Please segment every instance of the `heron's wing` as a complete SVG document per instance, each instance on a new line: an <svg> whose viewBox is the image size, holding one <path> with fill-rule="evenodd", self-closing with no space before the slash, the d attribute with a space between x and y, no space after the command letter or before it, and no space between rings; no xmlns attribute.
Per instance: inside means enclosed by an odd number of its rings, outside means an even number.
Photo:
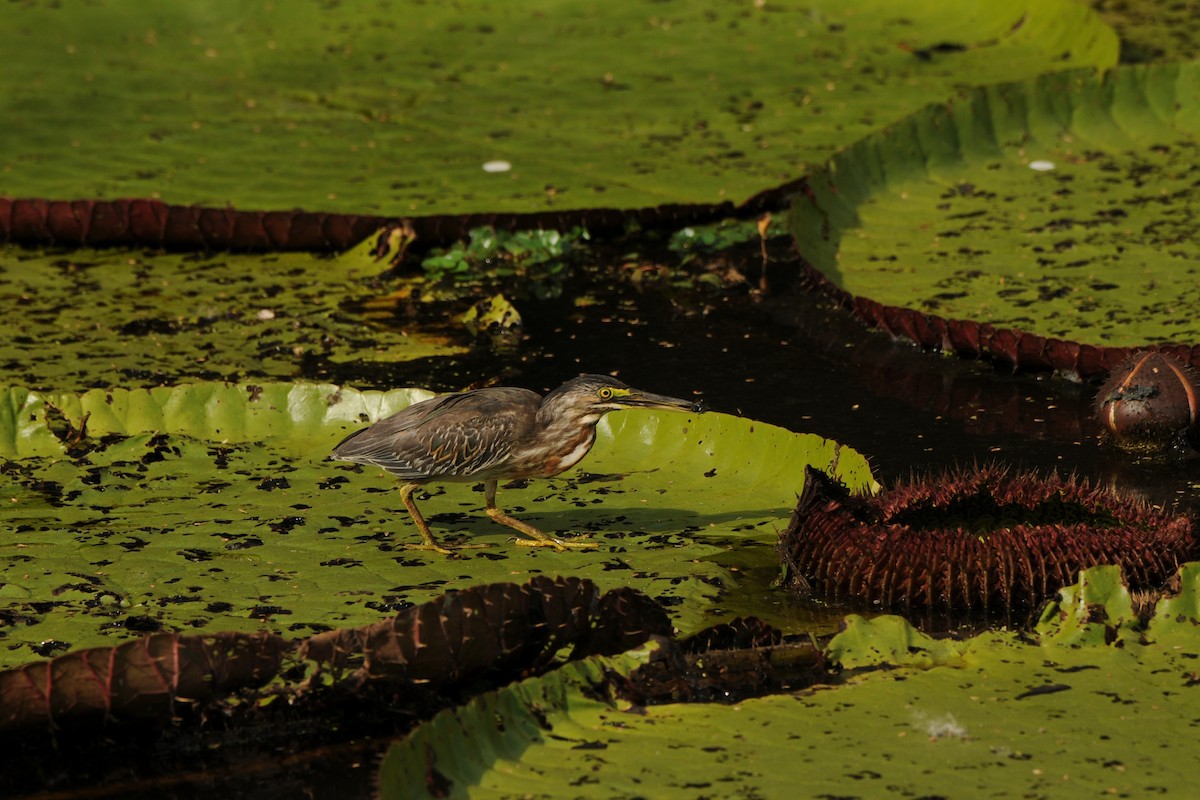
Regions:
<svg viewBox="0 0 1200 800"><path fill-rule="evenodd" d="M502 465L510 456L515 445L525 438L531 429L541 398L535 393L527 390L499 387L436 398L416 404L348 437L333 450L332 458L379 466L404 480L465 477Z"/></svg>

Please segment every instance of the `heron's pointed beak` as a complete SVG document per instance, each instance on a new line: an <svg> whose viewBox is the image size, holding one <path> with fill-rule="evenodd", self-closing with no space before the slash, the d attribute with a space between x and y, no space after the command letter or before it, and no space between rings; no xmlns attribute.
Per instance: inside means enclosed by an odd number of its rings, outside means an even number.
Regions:
<svg viewBox="0 0 1200 800"><path fill-rule="evenodd" d="M706 410L701 400L685 400L638 390L633 388L628 395L614 399L623 406L634 408L645 408L702 413Z"/></svg>

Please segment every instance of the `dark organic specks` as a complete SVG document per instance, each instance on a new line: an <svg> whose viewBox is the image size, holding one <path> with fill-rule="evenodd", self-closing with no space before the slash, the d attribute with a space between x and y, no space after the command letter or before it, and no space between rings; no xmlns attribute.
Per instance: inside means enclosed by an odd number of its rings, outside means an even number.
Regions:
<svg viewBox="0 0 1200 800"><path fill-rule="evenodd" d="M45 640L35 645L31 645L31 649L38 655L44 658L52 657L55 653L67 651L71 649L71 643L57 640L49 639L51 640Z"/></svg>
<svg viewBox="0 0 1200 800"><path fill-rule="evenodd" d="M213 447L208 450L208 454L214 458L214 467L218 469L223 469L227 468L229 455L232 451L231 448L219 447Z"/></svg>
<svg viewBox="0 0 1200 800"><path fill-rule="evenodd" d="M248 616L252 619L267 620L274 616L285 615L289 615L293 613L291 611L278 606L270 605L257 605L252 608Z"/></svg>
<svg viewBox="0 0 1200 800"><path fill-rule="evenodd" d="M320 481L317 485L319 490L338 489L344 484L348 483L349 479L339 474Z"/></svg>
<svg viewBox="0 0 1200 800"><path fill-rule="evenodd" d="M156 602L160 607L176 604L183 604L196 602L200 602L201 598L197 595L168 595L159 598Z"/></svg>
<svg viewBox="0 0 1200 800"><path fill-rule="evenodd" d="M224 549L232 551L258 547L263 545L263 540L255 536L250 536L242 538L238 538L228 542L224 545Z"/></svg>
<svg viewBox="0 0 1200 800"><path fill-rule="evenodd" d="M161 624L158 620L146 615L130 615L121 622L121 625L128 630L140 633L148 633L155 632L161 629Z"/></svg>
<svg viewBox="0 0 1200 800"><path fill-rule="evenodd" d="M305 518L301 516L288 516L278 522L272 523L269 526L272 531L279 534L285 534L289 533L294 529L306 525L307 523Z"/></svg>
<svg viewBox="0 0 1200 800"><path fill-rule="evenodd" d="M1048 684L1034 687L1016 695L1014 699L1021 700L1033 697L1070 690L1071 686L1064 684Z"/></svg>

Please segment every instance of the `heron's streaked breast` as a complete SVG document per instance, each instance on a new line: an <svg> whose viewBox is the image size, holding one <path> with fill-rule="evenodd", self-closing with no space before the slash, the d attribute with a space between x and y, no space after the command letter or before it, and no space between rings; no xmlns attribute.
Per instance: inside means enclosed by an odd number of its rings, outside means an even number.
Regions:
<svg viewBox="0 0 1200 800"><path fill-rule="evenodd" d="M557 458L557 464L552 474L567 470L579 462L589 451L594 441L594 431L590 431L591 435L580 441L573 447L571 451Z"/></svg>
<svg viewBox="0 0 1200 800"><path fill-rule="evenodd" d="M542 468L534 473L546 477L552 477L576 465L591 449L596 437L595 426L602 414L588 414L582 417L577 417L568 423L566 432L560 427L547 431L542 441L546 443L543 447Z"/></svg>

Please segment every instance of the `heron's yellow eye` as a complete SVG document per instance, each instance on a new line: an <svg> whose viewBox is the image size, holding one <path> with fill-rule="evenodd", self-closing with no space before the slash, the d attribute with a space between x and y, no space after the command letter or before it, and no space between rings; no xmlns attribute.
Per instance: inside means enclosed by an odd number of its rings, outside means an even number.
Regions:
<svg viewBox="0 0 1200 800"><path fill-rule="evenodd" d="M612 399L614 395L614 391L612 387L602 387L597 390L596 394L600 400L608 400Z"/></svg>

